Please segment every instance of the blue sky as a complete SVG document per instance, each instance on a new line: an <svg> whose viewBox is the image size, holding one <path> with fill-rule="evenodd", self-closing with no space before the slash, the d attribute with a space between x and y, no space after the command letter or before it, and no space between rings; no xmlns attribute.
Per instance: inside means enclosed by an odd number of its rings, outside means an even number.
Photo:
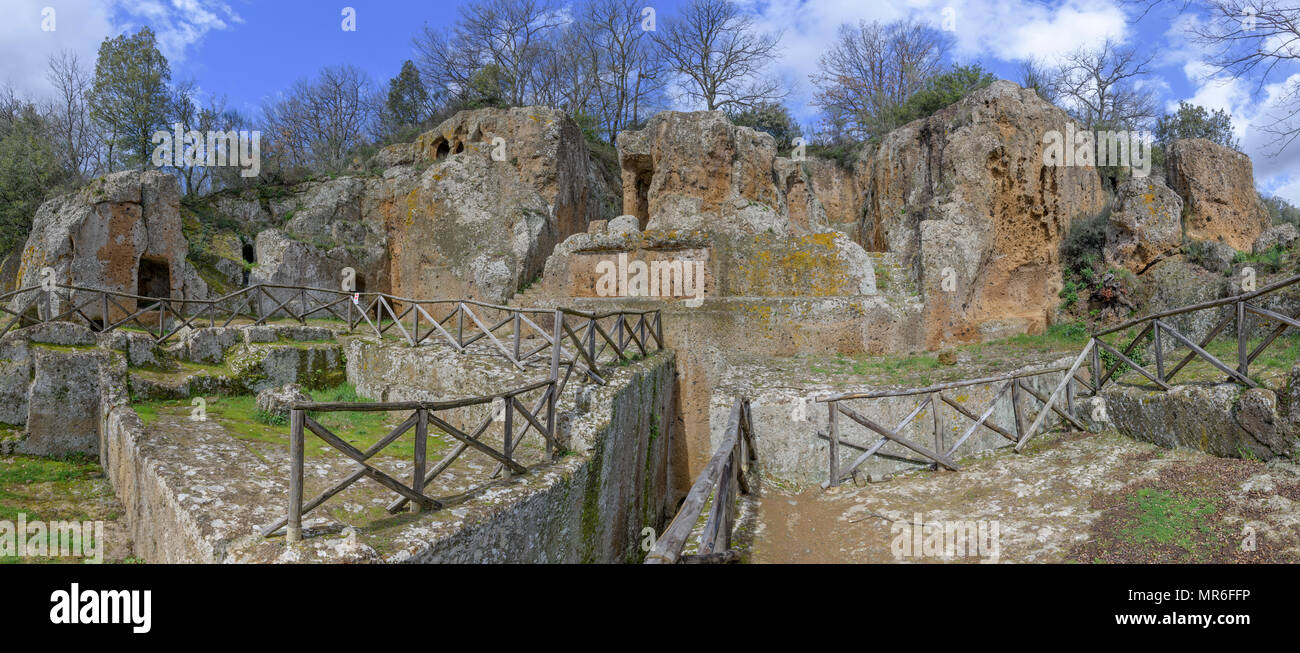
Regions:
<svg viewBox="0 0 1300 653"><path fill-rule="evenodd" d="M8 82L27 94L40 96L50 91L43 77L46 56L61 49L75 49L91 65L102 38L149 24L159 35L161 48L172 64L173 79L194 79L202 93L227 97L230 106L254 116L264 100L325 65L349 63L362 68L380 84L396 73L404 60L413 56L411 41L424 24L446 29L455 19L459 2L424 0L82 0L3 0L6 15L0 22L0 83ZM1190 45L1181 28L1198 17L1169 10L1154 11L1137 21L1137 11L1117 0L740 0L763 30L782 31L782 58L771 72L786 81L791 92L786 101L802 123L815 118L808 75L841 23L912 16L940 25L949 16L954 42L953 58L960 63L979 63L1004 78L1016 80L1018 63L1033 56L1049 61L1068 51L1112 38L1156 56L1146 88L1168 109L1182 99L1231 112L1245 151L1252 156L1259 188L1300 203L1300 142L1278 157L1269 157L1271 141L1257 129L1265 102L1250 83L1205 79L1204 55ZM667 21L681 0L645 0ZM355 8L357 31L346 32L341 29L343 7ZM55 31L41 31L43 8L55 9Z"/></svg>

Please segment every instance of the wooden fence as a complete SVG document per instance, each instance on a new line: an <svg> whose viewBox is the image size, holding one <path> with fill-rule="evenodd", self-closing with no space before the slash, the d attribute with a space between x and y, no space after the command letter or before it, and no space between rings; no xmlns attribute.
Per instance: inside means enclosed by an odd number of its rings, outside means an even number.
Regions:
<svg viewBox="0 0 1300 653"><path fill-rule="evenodd" d="M749 472L756 459L749 399L739 397L733 404L723 439L712 458L697 478L678 512L646 556L645 564L702 563L722 563L738 561L739 555L731 547L731 538L735 522L737 493L751 494ZM713 499L709 516L699 537L697 554L683 556L682 551L711 495Z"/></svg>
<svg viewBox="0 0 1300 653"><path fill-rule="evenodd" d="M559 343L572 342L584 374L598 381L597 363L606 353L625 360L631 352L644 356L663 347L662 319L658 310L591 313L566 308L552 309L520 308L465 299L420 300L383 293L348 293L340 290L258 283L215 299L160 298L71 285L59 285L50 290L32 286L0 295L0 313L9 316L0 327L0 337L16 328L56 321L76 322L100 332L126 327L145 329L159 345L177 336L181 329L265 323L270 319L287 318L305 324L309 318L332 318L345 323L349 334L363 324L377 337L396 334L410 346L442 342L459 353L481 341L520 369ZM524 349L530 333L543 342ZM551 330L538 325L549 319Z"/></svg>
<svg viewBox="0 0 1300 653"><path fill-rule="evenodd" d="M919 388L856 393L843 393L818 397L815 401L827 404L829 425L828 480L823 487L835 486L855 476L859 468L889 442L894 442L932 461L936 465L955 471L961 469L952 456L981 426L1020 446L1041 426L1049 413L1055 413L1080 429L1088 429L1072 412L1074 384L1086 382L1075 377L1077 365L965 380ZM857 399L878 399L892 397L921 397L916 406L892 429L846 406L845 402ZM944 393L955 389L986 384L999 384L988 404L979 411L973 411ZM841 415L879 435L880 439L869 445L858 445L842 440L839 419ZM933 443L917 443L906 438L902 432L927 408L931 410ZM1026 383L1026 379L1066 371L1062 382L1050 397L1045 397ZM951 444L945 442L944 405L951 407L954 417L972 422ZM1015 424L1009 429L995 423L990 419L998 404L1009 396ZM1026 427L1023 399L1026 395L1042 405L1033 424ZM841 445L862 452L846 467L841 468L839 458ZM1060 391L1067 395L1064 410L1056 404Z"/></svg>
<svg viewBox="0 0 1300 653"><path fill-rule="evenodd" d="M515 457L516 447L533 429L544 439L548 459L564 446L557 438L556 409L557 380L552 378L492 395L455 400L375 403L337 403L297 402L292 405L290 424L290 474L288 515L264 529L261 535L268 536L287 526L287 540L292 543L302 540L302 516L362 478L369 478L394 491L400 497L386 509L394 515L412 503L417 511L442 509L442 503L424 493L425 488L447 469L467 450L473 449L495 460L512 474L522 474L528 471ZM410 416L365 451L356 448L315 420L311 414L338 411L410 411ZM305 435L307 431L358 464L352 473L304 503ZM414 467L409 485L367 462L403 435L414 430ZM484 439L484 435L495 422L496 414L491 411L471 430L453 425L445 413L450 410L494 403L498 398L503 402L502 445L497 450ZM432 426L460 442L429 471L427 456L428 429ZM520 400L520 396L543 389L530 407Z"/></svg>

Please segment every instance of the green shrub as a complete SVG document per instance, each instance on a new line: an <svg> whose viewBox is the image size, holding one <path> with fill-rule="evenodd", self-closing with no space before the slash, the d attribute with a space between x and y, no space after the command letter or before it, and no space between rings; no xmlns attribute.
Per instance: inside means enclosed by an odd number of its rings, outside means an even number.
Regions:
<svg viewBox="0 0 1300 653"><path fill-rule="evenodd" d="M1243 252L1238 252L1234 258L1234 263L1242 263L1251 265L1266 274L1276 272L1282 269L1286 262L1286 250L1278 244L1271 248L1258 254Z"/></svg>
<svg viewBox="0 0 1300 653"><path fill-rule="evenodd" d="M261 423L272 426L283 426L288 424L288 418L284 415L269 413L263 410L259 409L254 413L254 419Z"/></svg>

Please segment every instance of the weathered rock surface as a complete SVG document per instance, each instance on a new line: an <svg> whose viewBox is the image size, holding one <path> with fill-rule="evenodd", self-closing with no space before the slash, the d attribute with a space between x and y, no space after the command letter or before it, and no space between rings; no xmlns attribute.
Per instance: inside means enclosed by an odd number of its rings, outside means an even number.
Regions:
<svg viewBox="0 0 1300 653"><path fill-rule="evenodd" d="M180 193L176 178L158 171L124 171L98 178L75 192L53 198L42 205L33 220L32 231L24 250L18 275L22 287L39 285L42 268L52 267L57 283L110 290L135 295L198 299L207 298L207 286L187 260L188 244L183 234L179 207ZM61 310L67 310L67 301L87 301L79 292L61 296ZM97 301L83 309L88 316L100 317L101 306ZM128 298L118 298L123 309L134 310L136 301ZM122 310L110 307L110 317L121 317ZM21 297L14 301L26 303Z"/></svg>
<svg viewBox="0 0 1300 653"><path fill-rule="evenodd" d="M1292 223L1283 223L1268 228L1255 240L1252 246L1252 253L1261 254L1275 248L1289 249L1295 241L1300 238L1300 231Z"/></svg>
<svg viewBox="0 0 1300 653"><path fill-rule="evenodd" d="M422 135L415 145L416 159L431 163L410 192L393 201L385 215L389 246L391 283L394 294L410 297L469 297L502 303L538 274L555 245L569 235L585 231L591 220L613 217L612 192L586 146L580 129L564 113L543 107L522 107L505 110L489 109L459 113L433 131Z"/></svg>
<svg viewBox="0 0 1300 653"><path fill-rule="evenodd" d="M644 228L667 231L689 231L694 230L754 233L769 231L777 235L825 231L825 213L815 195L804 190L797 194L794 211L787 200L786 190L796 181L805 184L801 167L792 161L778 158L774 139L767 133L733 125L722 112L684 112L667 111L654 115L642 130L619 133L618 143L623 181L623 212L637 217Z"/></svg>
<svg viewBox="0 0 1300 653"><path fill-rule="evenodd" d="M887 133L879 147L865 155L868 160L867 221L862 236L869 250L897 252L917 274L926 303L926 341L932 348L948 342L980 339L980 325L989 320L1013 320L1023 332L1042 329L1058 302L1062 280L1058 248L1073 218L1097 213L1103 206L1104 194L1095 168L1044 165L1044 134L1050 131L1064 132L1071 121L1064 112L1011 82L999 81L928 117Z"/></svg>
<svg viewBox="0 0 1300 653"><path fill-rule="evenodd" d="M1247 155L1204 139L1179 139L1170 144L1168 166L1170 186L1183 198L1185 205L1184 227L1188 238L1199 240L1219 240L1240 251L1249 250L1254 241L1270 223L1269 214L1255 190L1252 163Z"/></svg>
<svg viewBox="0 0 1300 653"><path fill-rule="evenodd" d="M1208 301L1232 294L1232 288L1225 278L1187 261L1186 256L1178 255L1156 262L1142 275L1138 293L1135 299L1137 305L1142 307L1141 314L1154 313ZM1184 335L1197 342L1210 331L1222 316L1219 312L1205 310L1180 314L1163 320ZM1176 343L1168 342L1168 347L1173 348Z"/></svg>
<svg viewBox="0 0 1300 653"><path fill-rule="evenodd" d="M283 231L271 228L258 234L255 247L257 264L250 273L249 284L267 284L327 289L341 289L344 268L351 267L356 263L342 246L325 251L310 243L295 239ZM282 301L289 300L288 306L300 311L316 307L319 303L309 300L305 306L299 298L297 291L289 289L269 289L275 300L259 293L257 299L261 304L263 312L271 312ZM319 299L332 301L338 297L322 293Z"/></svg>
<svg viewBox="0 0 1300 653"><path fill-rule="evenodd" d="M303 391L301 385L294 383L290 383L282 386L263 390L256 395L256 403L258 411L269 416L287 419L295 402L306 402L311 401L311 397Z"/></svg>
<svg viewBox="0 0 1300 653"><path fill-rule="evenodd" d="M0 340L0 422L14 429L21 429L20 437L0 442L0 452L52 456L80 453L94 455L98 453L99 395L107 368L125 364L125 359L97 346L95 334L86 328L69 323L53 323L16 330Z"/></svg>
<svg viewBox="0 0 1300 653"><path fill-rule="evenodd" d="M189 329L182 336L176 351L186 360L199 363L212 364L220 364L224 359L225 351L240 341L242 337L239 328L233 327L207 327L196 329Z"/></svg>
<svg viewBox="0 0 1300 653"><path fill-rule="evenodd" d="M1186 244L1183 250L1194 254L1195 263L1212 272L1221 273L1229 271L1232 267L1238 252L1229 245L1220 241L1194 241Z"/></svg>
<svg viewBox="0 0 1300 653"><path fill-rule="evenodd" d="M1181 221L1182 201L1172 190L1150 177L1142 178L1135 177L1120 184L1116 192L1116 205L1109 216L1106 231L1105 261L1108 265L1122 267L1139 274L1158 258L1179 247L1182 239Z"/></svg>
<svg viewBox="0 0 1300 653"><path fill-rule="evenodd" d="M1280 455L1291 455L1296 445L1296 432L1290 427L1289 416L1282 411L1274 391L1262 388L1247 389L1235 384L1224 383L1211 385L1178 385L1165 392L1143 387L1117 384L1107 386L1102 392L1108 417L1120 432L1133 438L1171 448L1177 447L1194 449L1219 456L1269 460Z"/></svg>

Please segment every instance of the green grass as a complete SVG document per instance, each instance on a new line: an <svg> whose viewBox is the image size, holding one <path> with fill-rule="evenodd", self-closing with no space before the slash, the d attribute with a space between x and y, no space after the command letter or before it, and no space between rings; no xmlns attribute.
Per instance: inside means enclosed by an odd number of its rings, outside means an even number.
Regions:
<svg viewBox="0 0 1300 653"><path fill-rule="evenodd" d="M1209 519L1217 509L1216 501L1210 499L1183 496L1166 490L1142 488L1129 501L1135 513L1134 522L1120 532L1121 537L1138 544L1175 545L1193 554L1213 529Z"/></svg>
<svg viewBox="0 0 1300 653"><path fill-rule="evenodd" d="M255 396L208 397L206 408L208 418L216 421L237 438L245 441L287 447L289 430L286 421L271 418L257 409ZM409 415L406 411L391 412L383 411L352 411L314 412L307 413L311 418L357 448L364 450L385 436ZM164 415L176 417L188 416L192 408L189 399L181 400L163 400L137 403L132 406L147 426ZM346 383L323 390L308 392L315 402L350 402L373 403L368 399L357 395L355 387ZM413 438L405 435L384 448L383 455L411 459L414 454ZM309 457L320 456L333 448L310 434L305 440L305 454ZM444 434L430 429L430 451L436 450L445 443Z"/></svg>
<svg viewBox="0 0 1300 653"><path fill-rule="evenodd" d="M1278 388L1285 384L1289 372L1300 359L1300 334L1291 333L1278 337L1249 364L1249 377L1267 387ZM1199 356L1195 357L1175 375L1170 383L1225 382L1229 376ZM1207 344L1204 349L1232 369L1236 369L1238 361L1236 338L1230 334L1221 334L1215 340ZM1146 384L1151 382L1125 365L1111 378L1128 383ZM1191 351L1183 345L1165 355L1165 370L1167 375ZM1135 356L1131 352L1130 357L1142 364L1147 371L1154 374L1156 370L1154 362L1144 355ZM1107 341L1122 351L1132 339L1127 334L1124 338ZM1264 339L1256 337L1247 339L1247 352L1253 351ZM1118 360L1103 351L1103 366L1109 366ZM1142 344L1133 352L1141 354Z"/></svg>
<svg viewBox="0 0 1300 653"><path fill-rule="evenodd" d="M853 375L867 377L870 382L916 387L967 378L980 372L970 368L980 368L989 373L999 373L1026 364L1031 357L1041 358L1057 353L1064 355L1077 351L1087 342L1089 334L1086 326L1080 323L1051 325L1043 334L1014 336L1001 340L960 346L955 349L965 364L952 366L941 363L937 354L895 354L876 356L866 354L825 356L809 356L808 370L816 375L841 376Z"/></svg>
<svg viewBox="0 0 1300 653"><path fill-rule="evenodd" d="M87 497L107 492L102 481L103 471L92 458L80 454L58 458L16 455L0 458L0 519L16 523L20 514L24 514L27 521L75 521L80 522L117 519L117 514L103 514L88 507L98 508L101 504L86 501ZM77 562L81 559L49 557L40 558L5 556L0 558L0 564L36 562Z"/></svg>

